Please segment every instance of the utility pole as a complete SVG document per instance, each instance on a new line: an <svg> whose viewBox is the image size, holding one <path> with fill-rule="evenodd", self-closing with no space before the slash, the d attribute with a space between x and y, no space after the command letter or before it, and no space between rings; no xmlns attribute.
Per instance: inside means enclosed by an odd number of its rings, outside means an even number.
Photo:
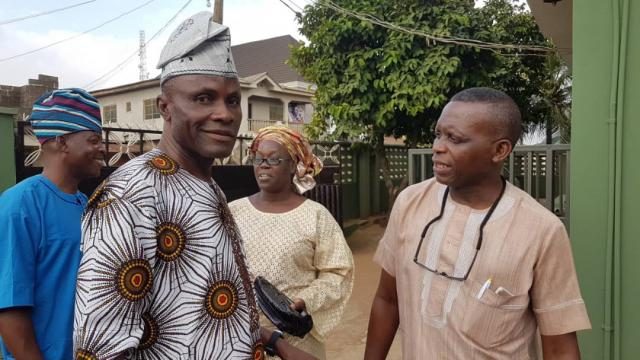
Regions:
<svg viewBox="0 0 640 360"><path fill-rule="evenodd" d="M139 33L139 66L138 64L139 72L139 80L147 80L149 75L146 69L146 50L145 31L141 30Z"/></svg>
<svg viewBox="0 0 640 360"><path fill-rule="evenodd" d="M223 24L223 0L215 0L214 2L213 17L213 21L219 24Z"/></svg>

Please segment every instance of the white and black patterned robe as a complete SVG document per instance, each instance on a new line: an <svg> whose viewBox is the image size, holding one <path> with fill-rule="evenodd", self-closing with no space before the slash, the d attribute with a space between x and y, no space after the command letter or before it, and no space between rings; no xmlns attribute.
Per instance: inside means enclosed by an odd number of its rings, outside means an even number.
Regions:
<svg viewBox="0 0 640 360"><path fill-rule="evenodd" d="M179 167L176 162L158 150L154 150L130 161L115 172L99 187L91 198L83 222L82 259L78 275L74 331L74 346L76 359L111 359L123 355L135 359L259 359L263 358L263 348L259 340L258 315L241 240L223 194L213 181L208 183L198 179Z"/></svg>

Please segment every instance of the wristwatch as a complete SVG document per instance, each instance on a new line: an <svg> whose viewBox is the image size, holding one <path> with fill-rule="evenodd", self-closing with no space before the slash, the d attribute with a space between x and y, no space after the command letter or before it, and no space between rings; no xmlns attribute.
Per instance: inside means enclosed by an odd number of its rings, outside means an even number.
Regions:
<svg viewBox="0 0 640 360"><path fill-rule="evenodd" d="M276 347L276 343L278 339L283 338L283 332L277 329L273 331L269 340L265 346L265 350L268 356L273 356L277 355Z"/></svg>

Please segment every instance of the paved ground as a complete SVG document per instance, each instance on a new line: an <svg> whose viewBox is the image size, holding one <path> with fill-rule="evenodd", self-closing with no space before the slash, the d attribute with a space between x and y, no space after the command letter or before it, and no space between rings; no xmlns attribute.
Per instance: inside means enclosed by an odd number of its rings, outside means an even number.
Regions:
<svg viewBox="0 0 640 360"><path fill-rule="evenodd" d="M361 227L349 236L347 240L353 252L355 263L355 281L352 296L348 305L341 325L331 333L326 342L327 346L327 359L338 360L352 360L363 359L369 315L373 298L378 282L380 269L377 264L373 263L372 258L379 240L385 229L380 225L369 223ZM387 359L392 360L401 360L401 352L397 336Z"/></svg>

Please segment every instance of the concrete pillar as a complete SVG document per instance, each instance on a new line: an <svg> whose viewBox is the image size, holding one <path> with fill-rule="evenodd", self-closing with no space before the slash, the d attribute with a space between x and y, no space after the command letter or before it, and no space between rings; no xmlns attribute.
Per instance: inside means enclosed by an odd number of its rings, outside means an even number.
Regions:
<svg viewBox="0 0 640 360"><path fill-rule="evenodd" d="M0 172L0 192L1 192L16 184L16 180L15 151L14 146L14 117L17 113L17 108L12 108L0 107L0 167L3 169Z"/></svg>
<svg viewBox="0 0 640 360"><path fill-rule="evenodd" d="M283 100L284 105L283 106L283 121L286 126L289 126L289 120L288 109L290 101L288 99L284 99L286 100Z"/></svg>
<svg viewBox="0 0 640 360"><path fill-rule="evenodd" d="M249 95L247 94L243 94L241 101L242 121L239 129L239 133L247 133L249 130L249 122L248 118L249 114Z"/></svg>

